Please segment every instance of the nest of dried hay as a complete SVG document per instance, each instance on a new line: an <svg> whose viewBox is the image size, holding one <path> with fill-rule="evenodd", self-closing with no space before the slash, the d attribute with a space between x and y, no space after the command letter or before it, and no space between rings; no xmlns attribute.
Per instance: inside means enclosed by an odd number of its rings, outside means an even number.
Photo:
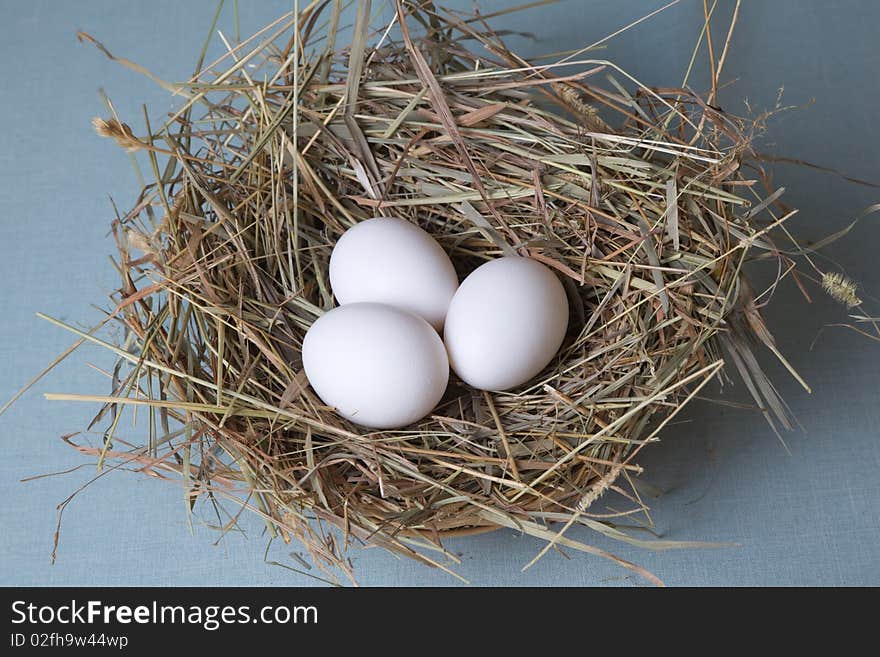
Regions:
<svg viewBox="0 0 880 657"><path fill-rule="evenodd" d="M771 422L787 425L786 410L752 354L759 342L778 355L742 271L752 256L779 259L781 271L791 271L792 259L773 245L791 212L781 212L749 163L751 138L762 122L737 118L685 88L652 90L588 51L538 67L512 53L481 19L450 13L427 3L403 5L391 29L368 30L368 3L361 3L350 45L336 38L340 3L318 1L297 15L285 15L174 89L185 101L166 122L139 137L116 116L95 122L99 132L149 157L157 180L145 188L131 211L113 223L123 281L106 320L122 323L126 338L118 347L101 341L119 356L109 397L66 396L104 402L99 416L109 425L102 446L79 449L136 465L149 474L182 480L191 499L231 500L262 516L272 536L302 541L320 566L351 570L344 549L350 542L377 545L449 570L456 558L442 547L444 537L510 527L557 545L620 559L564 535L574 524L641 545L617 527L619 519L644 509L631 479L642 471L634 458L727 362L734 366ZM307 328L335 303L326 275L331 248L347 227L378 214L407 218L432 234L448 252L462 278L484 261L509 253L532 257L554 269L565 283L571 306L570 332L553 363L523 388L503 393L476 392L452 377L446 396L430 417L402 430L368 432L341 419L312 393L302 372L299 348ZM138 408L149 427L142 445L121 437L117 420L127 407ZM596 508L598 498L616 494L615 513Z"/></svg>

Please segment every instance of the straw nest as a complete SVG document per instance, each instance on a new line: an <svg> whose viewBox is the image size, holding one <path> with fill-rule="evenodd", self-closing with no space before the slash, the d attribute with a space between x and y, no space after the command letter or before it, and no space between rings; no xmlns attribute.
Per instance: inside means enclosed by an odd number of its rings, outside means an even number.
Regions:
<svg viewBox="0 0 880 657"><path fill-rule="evenodd" d="M565 534L575 524L639 545L647 544L619 527L644 508L632 479L641 472L635 457L727 362L739 373L772 424L787 426L786 410L752 354L757 344L779 353L760 316L742 267L751 257L776 258L787 272L793 260L774 244L790 214L762 184L760 168L749 170L750 142L762 119L737 119L686 88L650 89L589 50L537 66L512 53L480 17L453 14L428 3L400 5L394 26L367 29L369 3L360 3L351 39L338 37L340 2L317 2L281 18L200 70L188 83L167 86L184 99L179 110L140 137L113 112L94 126L128 150L145 153L155 176L130 211L113 222L122 280L106 319L125 328L118 345L82 332L118 354L111 392L97 417L108 427L98 447L77 443L79 449L162 478L182 480L189 503L210 499L225 530L234 526L242 507L261 515L272 537L302 542L323 570L352 574L345 548L352 544L374 544L453 572L456 556L444 550L443 538L507 527L545 540L541 555L553 546L606 555L652 579L648 572ZM510 253L534 258L559 273L572 307L568 335L555 360L535 379L511 393L480 392L453 378L434 414L402 430L368 432L340 418L316 397L303 375L299 350L308 327L335 303L327 278L332 245L347 228L376 214L406 218L432 234L449 254L462 278L484 261ZM139 409L143 443L129 438L118 423L123 408ZM712 59L716 82L728 51ZM597 500L614 495L607 508Z"/></svg>

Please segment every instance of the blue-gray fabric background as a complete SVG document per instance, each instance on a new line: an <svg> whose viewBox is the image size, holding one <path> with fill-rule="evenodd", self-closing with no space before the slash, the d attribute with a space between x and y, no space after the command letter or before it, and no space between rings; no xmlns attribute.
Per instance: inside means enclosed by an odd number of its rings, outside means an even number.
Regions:
<svg viewBox="0 0 880 657"><path fill-rule="evenodd" d="M808 396L769 357L764 360L804 428L785 436L788 453L757 413L698 402L662 433L663 442L642 454L643 479L664 493L651 502L657 531L667 538L736 542L740 547L653 553L578 533L581 538L645 566L670 585L880 585L880 344L828 325L845 320L846 312L811 287L814 302L806 305L790 283L784 284L765 315L781 346L815 391ZM122 116L139 130L144 102L155 118L176 103L147 79L117 65L74 37L78 28L92 33L117 54L143 64L168 81L188 78L216 6L213 0L0 1L0 127L0 398L2 402L73 341L71 336L34 316L38 310L85 327L99 316L90 303L100 303L116 283L107 255L113 250L106 233L112 214L108 193L125 208L139 187L125 154L90 130L91 117L106 114L97 90L103 86ZM66 513L56 565L49 564L57 504L94 474L93 467L21 484L22 478L71 468L85 462L58 437L84 427L94 409L88 405L43 401L42 391L106 392L105 379L86 364L107 367L113 361L98 349L85 349L34 388L0 420L0 585L310 585L314 580L264 563L265 538L256 522L245 522L248 534L228 533L222 541L197 519L189 532L180 488L120 471L102 478L75 499ZM802 107L772 119L763 145L767 152L814 161L872 181L880 180L877 76L880 72L880 4L869 0L745 1L725 73L724 107L741 113L745 97L755 109L774 105L778 87L785 86L784 103ZM641 585L645 582L601 558L551 552L531 570L520 572L541 545L510 530L452 542L462 561L459 571L475 585ZM657 86L678 86L702 23L702 1L686 0L611 41L603 54L642 80ZM515 46L528 55L584 46L660 6L657 1L572 0L498 19L495 25L533 32L536 38L515 38ZM779 165L774 182L787 188L786 199L803 210L788 226L811 240L843 228L861 209L880 200L880 191L808 169ZM824 253L862 284L868 308L880 314L880 226L875 214ZM398 586L457 583L445 574L373 549L351 553L361 584ZM292 6L292 2L241 1L241 32L245 36ZM716 46L734 2L719 1ZM219 28L233 36L232 2L227 3ZM289 561L290 547L274 544L269 558ZM486 12L515 3L483 0ZM732 399L744 399L740 385L724 389ZM376 1L377 14L389 18L390 4ZM459 0L447 4L468 9L473 3ZM705 74L692 81L705 90Z"/></svg>

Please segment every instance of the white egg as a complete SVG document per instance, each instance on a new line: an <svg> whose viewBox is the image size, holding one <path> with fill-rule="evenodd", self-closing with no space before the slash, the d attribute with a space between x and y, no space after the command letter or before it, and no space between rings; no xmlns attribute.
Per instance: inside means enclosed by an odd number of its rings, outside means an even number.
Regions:
<svg viewBox="0 0 880 657"><path fill-rule="evenodd" d="M422 317L441 332L449 303L458 286L458 279L451 261L440 245L426 232L410 222L398 218L376 217L359 223L345 232L339 239L331 254L329 273L332 290L340 305L361 302L383 303L406 310Z"/></svg>
<svg viewBox="0 0 880 657"><path fill-rule="evenodd" d="M451 367L462 380L475 388L487 390L504 390L521 385L539 373L555 356L566 334L568 319L568 302L563 286L553 272L535 260L521 257L504 257L484 263L464 280L453 298L447 314L444 337Z"/></svg>
<svg viewBox="0 0 880 657"><path fill-rule="evenodd" d="M449 367L445 348L437 332L420 317L402 310L378 303L356 303L338 307L326 313L314 322L305 335L302 351L303 366L310 384L319 397L340 415L361 426L384 429L401 427L416 422L431 412L443 396L449 378Z"/></svg>

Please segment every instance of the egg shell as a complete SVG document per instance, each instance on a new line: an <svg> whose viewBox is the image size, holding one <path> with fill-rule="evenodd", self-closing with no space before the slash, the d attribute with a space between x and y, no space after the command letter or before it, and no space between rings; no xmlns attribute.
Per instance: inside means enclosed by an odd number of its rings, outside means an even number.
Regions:
<svg viewBox="0 0 880 657"><path fill-rule="evenodd" d="M476 388L486 390L505 390L521 385L539 373L553 359L565 337L569 312L567 299L563 286L552 271L537 261L522 257L504 257L482 264L464 280L452 300L446 317L444 337L451 367L464 382Z"/></svg>
<svg viewBox="0 0 880 657"><path fill-rule="evenodd" d="M426 231L403 219L387 217L377 217L356 224L340 237L332 252L329 267L330 282L334 294L340 305L362 302L384 303L420 315L440 332L450 302L458 286L458 278L450 259L442 248Z"/></svg>
<svg viewBox="0 0 880 657"><path fill-rule="evenodd" d="M384 429L397 428L416 422L431 412L443 396L449 377L449 367L445 348L437 332L420 317L390 306L374 303L356 303L338 307L322 315L308 330L303 341L302 357L305 373L316 394L340 415L361 426Z"/></svg>

